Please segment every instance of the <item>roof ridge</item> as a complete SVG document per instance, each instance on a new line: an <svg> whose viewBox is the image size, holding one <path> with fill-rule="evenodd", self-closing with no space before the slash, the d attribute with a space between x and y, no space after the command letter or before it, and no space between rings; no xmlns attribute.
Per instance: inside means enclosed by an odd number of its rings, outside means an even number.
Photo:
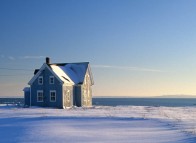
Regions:
<svg viewBox="0 0 196 143"><path fill-rule="evenodd" d="M89 64L91 62L75 62L71 63L52 63L48 65L61 65L74 64Z"/></svg>

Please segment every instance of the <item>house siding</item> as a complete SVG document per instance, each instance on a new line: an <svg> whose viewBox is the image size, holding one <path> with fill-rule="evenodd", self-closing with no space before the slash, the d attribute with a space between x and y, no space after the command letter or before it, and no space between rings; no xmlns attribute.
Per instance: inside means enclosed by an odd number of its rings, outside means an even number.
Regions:
<svg viewBox="0 0 196 143"><path fill-rule="evenodd" d="M82 106L82 102L80 101L82 101L81 96L81 92L82 94L81 90L81 86L80 85L76 85L75 87L74 85L74 105L80 107Z"/></svg>
<svg viewBox="0 0 196 143"><path fill-rule="evenodd" d="M83 84L74 86L74 101L76 102L73 104L79 107L81 106L84 107L91 107L92 105L92 92L91 85L89 77L89 73L88 70L85 76L84 82Z"/></svg>
<svg viewBox="0 0 196 143"><path fill-rule="evenodd" d="M50 80L49 82L50 76L54 76L53 75L46 67L41 73L40 76L43 76L43 83L42 85L38 84L39 75L32 84L31 87L31 105L34 106L52 107L63 108L62 99L62 85L59 80L55 77L54 78L54 84L50 84ZM37 102L37 91L39 90L43 91L44 98L43 102ZM54 90L56 91L56 101L54 102L50 102L50 91Z"/></svg>
<svg viewBox="0 0 196 143"><path fill-rule="evenodd" d="M74 103L73 100L74 102L73 91L73 86L71 85L66 85L64 86L63 87L63 106L66 107L72 107Z"/></svg>
<svg viewBox="0 0 196 143"><path fill-rule="evenodd" d="M91 87L88 88L84 85L82 85L81 88L81 106L85 107L89 107L92 106L92 91Z"/></svg>
<svg viewBox="0 0 196 143"><path fill-rule="evenodd" d="M93 106L92 105L92 91L91 86L89 73L88 70L85 76L84 82L81 89L82 91L81 92L81 96L82 106L87 107Z"/></svg>

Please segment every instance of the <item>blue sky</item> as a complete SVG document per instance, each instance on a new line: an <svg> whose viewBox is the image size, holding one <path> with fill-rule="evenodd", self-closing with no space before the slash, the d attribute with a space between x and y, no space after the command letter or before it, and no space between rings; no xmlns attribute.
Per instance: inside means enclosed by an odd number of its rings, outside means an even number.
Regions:
<svg viewBox="0 0 196 143"><path fill-rule="evenodd" d="M93 95L98 96L152 96L170 94L187 94L196 95L196 39L196 1L192 0L81 0L57 0L0 0L0 96L22 95L22 89L32 77L33 70L40 67L45 60L45 56L49 56L52 62L75 62L90 61L95 81L93 89ZM11 70L13 69L26 69L24 70Z"/></svg>

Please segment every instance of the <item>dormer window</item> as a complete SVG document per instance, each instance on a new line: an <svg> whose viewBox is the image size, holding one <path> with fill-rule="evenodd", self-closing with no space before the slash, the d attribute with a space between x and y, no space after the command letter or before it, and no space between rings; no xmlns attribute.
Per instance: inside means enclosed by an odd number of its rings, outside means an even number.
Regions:
<svg viewBox="0 0 196 143"><path fill-rule="evenodd" d="M39 76L38 79L38 84L41 85L43 84L43 76Z"/></svg>
<svg viewBox="0 0 196 143"><path fill-rule="evenodd" d="M49 82L50 84L54 84L54 76L50 76L49 78Z"/></svg>

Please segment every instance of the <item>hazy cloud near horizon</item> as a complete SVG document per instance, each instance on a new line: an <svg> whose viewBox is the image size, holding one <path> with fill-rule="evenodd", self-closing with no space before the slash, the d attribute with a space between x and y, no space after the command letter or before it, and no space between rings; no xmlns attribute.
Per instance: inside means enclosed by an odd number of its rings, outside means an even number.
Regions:
<svg viewBox="0 0 196 143"><path fill-rule="evenodd" d="M18 57L21 59L43 59L47 56L24 56L22 57Z"/></svg>
<svg viewBox="0 0 196 143"><path fill-rule="evenodd" d="M104 65L92 65L90 66L94 68L98 68L113 69L127 70L134 71L149 72L165 72L167 71L163 71L158 69L145 68L137 67L132 67L122 66L118 66Z"/></svg>
<svg viewBox="0 0 196 143"><path fill-rule="evenodd" d="M9 59L10 60L23 59L43 59L47 56L27 56L29 55L25 56L16 57L14 56L6 56L2 54L1 56L0 54L0 58L4 59L5 58Z"/></svg>

